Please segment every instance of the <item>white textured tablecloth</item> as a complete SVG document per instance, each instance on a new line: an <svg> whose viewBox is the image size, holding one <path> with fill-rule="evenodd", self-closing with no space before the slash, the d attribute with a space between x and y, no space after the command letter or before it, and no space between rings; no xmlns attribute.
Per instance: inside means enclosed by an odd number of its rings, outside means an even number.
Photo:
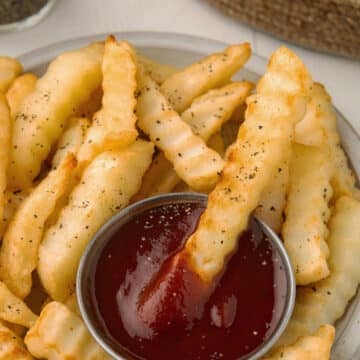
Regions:
<svg viewBox="0 0 360 360"><path fill-rule="evenodd" d="M252 29L233 20L220 13L204 0L58 0L51 14L42 22L31 29L15 33L0 33L0 55L16 56L39 47L63 40L90 34L119 31L151 30L156 31L175 32L201 36L232 43L244 41L249 41L255 53L267 58L283 41ZM287 43L287 45L295 50L305 62L312 73L315 79L325 84L332 96L335 104L360 134L360 62L323 54L295 46Z"/></svg>

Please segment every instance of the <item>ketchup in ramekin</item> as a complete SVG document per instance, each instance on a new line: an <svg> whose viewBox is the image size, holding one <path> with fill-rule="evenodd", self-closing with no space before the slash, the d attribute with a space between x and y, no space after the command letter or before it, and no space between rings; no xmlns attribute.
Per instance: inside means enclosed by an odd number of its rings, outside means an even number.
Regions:
<svg viewBox="0 0 360 360"><path fill-rule="evenodd" d="M173 311L174 300L179 310L184 309L184 316L175 318L186 320L189 309L189 297L197 292L199 283L195 277L183 276L177 273L171 279L171 286L154 281L158 276L160 271L166 271L166 263L171 257L182 249L187 239L193 232L206 205L204 201L190 202L166 203L145 209L132 217L109 235L107 241L98 253L88 277L88 295L96 330L115 353L119 354L119 358L156 360L213 359L239 359L255 353L274 334L288 305L288 279L283 258L276 247L268 238L257 220L252 218L246 231L239 237L237 250L229 259L223 272L205 299L191 303L192 316L187 321L174 321L174 316L166 310ZM139 309L142 296L153 286L159 287L161 296L161 314L152 314L161 319L161 326L148 326L141 317Z"/></svg>

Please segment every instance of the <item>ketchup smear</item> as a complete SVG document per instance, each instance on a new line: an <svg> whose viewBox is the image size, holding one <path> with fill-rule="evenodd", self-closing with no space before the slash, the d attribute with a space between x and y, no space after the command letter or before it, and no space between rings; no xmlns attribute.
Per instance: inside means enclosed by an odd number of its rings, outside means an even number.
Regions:
<svg viewBox="0 0 360 360"><path fill-rule="evenodd" d="M194 316L188 321L180 316L165 313L173 306L166 307L166 302L183 304L190 295L183 292L190 290L188 286L184 286L185 281L194 283L190 296L197 296L199 280L188 275L183 280L177 275L170 287L159 281L158 273L167 269L167 265L174 255L182 250L187 239L195 229L205 205L198 203L180 203L169 205L163 205L143 212L121 227L113 236L104 248L94 269L92 302L99 320L99 325L108 338L115 344L115 349L129 358L153 360L230 359L239 359L257 348L273 333L285 307L286 277L281 257L263 233L255 220L251 220L248 229L238 238L238 249L229 259L225 270L205 300L192 302ZM162 314L149 314L161 319L151 326L142 320L139 310L139 305L145 293L153 287L162 287Z"/></svg>

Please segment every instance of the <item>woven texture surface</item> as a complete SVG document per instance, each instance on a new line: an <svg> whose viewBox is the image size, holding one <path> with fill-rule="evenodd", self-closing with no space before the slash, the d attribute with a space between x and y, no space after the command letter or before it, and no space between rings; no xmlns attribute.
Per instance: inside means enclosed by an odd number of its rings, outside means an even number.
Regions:
<svg viewBox="0 0 360 360"><path fill-rule="evenodd" d="M287 40L315 49L357 59L360 59L360 0L206 0L216 6L227 14L236 18L243 22L276 35Z"/></svg>

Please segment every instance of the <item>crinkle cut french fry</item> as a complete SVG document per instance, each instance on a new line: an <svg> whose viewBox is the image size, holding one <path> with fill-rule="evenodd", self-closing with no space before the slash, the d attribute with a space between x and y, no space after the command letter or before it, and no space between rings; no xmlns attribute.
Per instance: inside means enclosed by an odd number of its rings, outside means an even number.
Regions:
<svg viewBox="0 0 360 360"><path fill-rule="evenodd" d="M118 43L115 38L110 36L105 43L105 48L102 66L103 79L102 83L103 93L101 110L94 115L92 125L87 132L83 146L79 149L78 158L79 164L88 163L99 153L103 151L127 146L134 142L138 134L135 126L136 118L134 113L136 102L135 96L136 86L136 65L135 52L129 44L123 41Z"/></svg>
<svg viewBox="0 0 360 360"><path fill-rule="evenodd" d="M222 125L228 121L234 110L244 103L245 99L252 88L252 84L248 82L238 82L210 91L194 100L190 108L181 115L181 119L185 121L191 128L194 134L200 136L203 140L208 141L209 137L220 129ZM139 200L148 196L170 192L181 180L175 171L172 164L166 158L163 153L159 153L155 158L152 164L144 177L142 187L134 200Z"/></svg>
<svg viewBox="0 0 360 360"><path fill-rule="evenodd" d="M310 100L307 111L308 113L302 121L298 125L296 132L295 141L302 144L307 144L312 141L318 146L326 146L330 154L329 156L335 164L335 173L332 181L334 189L334 196L337 198L343 195L354 195L359 196L359 190L355 188L355 177L349 165L345 154L341 146L340 137L337 128L337 115L335 109L333 108L330 95L326 91L323 85L319 83L314 83L310 92ZM322 133L321 140L318 134ZM318 138L315 142L314 137Z"/></svg>
<svg viewBox="0 0 360 360"><path fill-rule="evenodd" d="M109 360L111 359L101 348L95 341L90 334L79 316L73 313L63 304L56 302L51 302L45 306L36 322L26 335L25 339L25 343L31 354L38 358L42 358L50 360L62 360L66 359L79 360Z"/></svg>
<svg viewBox="0 0 360 360"><path fill-rule="evenodd" d="M300 337L314 332L321 324L334 324L335 321L342 316L349 301L355 295L360 279L360 265L359 261L360 247L360 202L348 197L341 197L336 203L334 216L331 218L329 227L330 233L328 243L330 250L329 264L330 274L327 278L321 281L305 287L298 287L297 292L296 301L294 311L291 319L285 331L279 341L277 345L290 345Z"/></svg>
<svg viewBox="0 0 360 360"><path fill-rule="evenodd" d="M26 350L25 346L21 338L20 338L6 326L0 321L0 360L34 360L30 353Z"/></svg>
<svg viewBox="0 0 360 360"><path fill-rule="evenodd" d="M273 64L273 71L266 73L263 80L257 86L258 90L265 91L271 90L273 86L276 86L279 92L286 92L290 94L294 94L300 91L304 96L308 97L309 93L312 88L313 84L310 76L304 72L304 66L299 58L292 58L292 62L288 62L288 49L281 47L277 52L277 64ZM288 184L288 166L286 162L279 167L282 171L274 175L273 184L269 184L267 189L264 189L260 202L260 206L257 210L258 215L271 225L275 231L279 232L283 220L282 213L285 203ZM288 77L290 68L295 68L298 70L293 73L293 77ZM298 125L305 120L303 116L302 119L295 126L295 132ZM291 154L287 154L288 160Z"/></svg>
<svg viewBox="0 0 360 360"><path fill-rule="evenodd" d="M12 151L9 175L13 189L22 189L30 186L33 179L38 175L43 161L48 155L53 144L58 140L66 125L68 118L76 112L78 106L87 100L91 93L101 85L101 64L103 53L103 44L95 43L87 47L74 51L63 53L50 64L45 75L38 80L34 91L24 99L15 118L12 137Z"/></svg>
<svg viewBox="0 0 360 360"><path fill-rule="evenodd" d="M283 212L285 207L289 184L289 166L290 156L287 156L287 159L280 164L271 181L264 190L261 195L259 204L257 206L255 214L268 225L277 233L280 233L283 222Z"/></svg>
<svg viewBox="0 0 360 360"><path fill-rule="evenodd" d="M217 181L223 166L223 160L215 151L208 148L203 140L192 132L191 127L183 121L180 117L169 105L164 97L160 92L157 86L140 66L137 73L138 79L139 94L136 110L138 118L138 125L163 152L166 158L172 163L177 174L181 178L193 188L199 191L211 189Z"/></svg>
<svg viewBox="0 0 360 360"><path fill-rule="evenodd" d="M290 187L285 212L286 218L282 230L282 236L294 270L297 285L306 285L323 279L329 275L329 270L327 262L329 251L326 241L329 232L327 226L330 215L330 202L333 191L330 182L334 168L328 153L321 148L294 144L290 170Z"/></svg>
<svg viewBox="0 0 360 360"><path fill-rule="evenodd" d="M164 81L160 88L165 97L174 110L181 113L190 106L193 99L211 89L222 85L228 82L233 75L246 63L251 54L251 49L249 43L237 45L232 45L220 53L216 53L206 57L199 61L174 74Z"/></svg>
<svg viewBox="0 0 360 360"><path fill-rule="evenodd" d="M175 67L170 65L157 62L138 53L137 58L140 63L141 63L144 68L146 72L156 83L160 85L168 78L180 70Z"/></svg>
<svg viewBox="0 0 360 360"><path fill-rule="evenodd" d="M27 327L31 327L34 322L36 321L37 317L28 307L24 302L13 294L7 287L4 283L0 281L0 319L13 323Z"/></svg>
<svg viewBox="0 0 360 360"><path fill-rule="evenodd" d="M26 73L21 75L15 79L6 93L6 96L12 118L15 118L16 114L20 107L22 102L35 88L37 80L37 76L31 73Z"/></svg>
<svg viewBox="0 0 360 360"><path fill-rule="evenodd" d="M209 281L221 271L225 258L236 246L237 235L243 231L246 227L249 215L259 202L261 194L270 181L273 175L283 160L283 153L289 152L292 127L296 117L287 102L278 98L258 94L249 98L246 119L240 128L238 138L235 144L231 146L227 154L227 160L221 179L215 188L210 194L207 207L201 218L196 232L191 236L186 245L187 250L191 255L192 262L195 270L203 279ZM265 111L273 106L275 100L277 109L282 109L282 113ZM268 128L266 135L258 126Z"/></svg>
<svg viewBox="0 0 360 360"><path fill-rule="evenodd" d="M153 146L150 142L138 140L125 149L104 152L96 157L85 170L79 183L70 194L69 202L60 213L56 224L49 228L44 235L39 251L39 260L37 269L42 283L47 292L54 300L64 301L73 291L78 264L84 248L96 232L111 216L129 203L130 199L140 188L142 177L152 160Z"/></svg>
<svg viewBox="0 0 360 360"><path fill-rule="evenodd" d="M330 355L331 347L333 343L335 335L335 328L330 325L323 325L312 335L309 334L302 337L293 344L288 346L282 347L278 349L268 357L263 358L263 360L330 360Z"/></svg>
<svg viewBox="0 0 360 360"><path fill-rule="evenodd" d="M71 176L76 164L76 160L73 154L69 154L60 165L57 169L50 172L22 203L11 221L4 236L2 246L0 250L0 277L15 295L23 299L30 293L32 285L32 272L36 267L38 255L38 251L44 228L45 223L54 209L57 201L66 190L71 182Z"/></svg>
<svg viewBox="0 0 360 360"><path fill-rule="evenodd" d="M240 127L236 142L227 153L227 160L220 180L213 191L209 195L207 207L201 217L197 229L187 242L185 247L194 270L205 282L210 282L222 270L225 258L234 250L238 235L246 228L249 215L258 205L261 195L287 154L291 149L291 142L295 125L303 116L305 109L305 103L303 96L311 80L305 67L293 52L285 48L281 48L272 55L267 72L260 81L258 87L258 94L250 96L247 100L247 108L244 122ZM274 78L282 78L281 88L277 82L272 83ZM286 60L287 66L278 66Z"/></svg>
<svg viewBox="0 0 360 360"><path fill-rule="evenodd" d="M9 158L11 139L10 129L11 125L10 113L5 96L0 92L0 155L0 220L3 216L4 209L5 203L5 192L7 185L7 171L9 162Z"/></svg>
<svg viewBox="0 0 360 360"><path fill-rule="evenodd" d="M10 57L0 56L0 92L5 93L11 85L12 83L16 78L18 76L22 73L23 69L21 64L15 59Z"/></svg>
<svg viewBox="0 0 360 360"><path fill-rule="evenodd" d="M52 162L52 169L56 168L64 159L69 153L73 153L76 157L78 151L84 140L86 132L90 126L90 122L87 118L79 117L74 117L69 120L68 128L66 128L59 141L57 145L57 149L53 157Z"/></svg>
<svg viewBox="0 0 360 360"><path fill-rule="evenodd" d="M267 70L256 86L257 91L263 93L277 93L287 94L290 96L294 96L301 94L306 97L307 97L313 83L312 79L301 59L289 49L284 46L280 46L271 56ZM304 103L301 106L301 115L300 120L305 115L304 110Z"/></svg>

